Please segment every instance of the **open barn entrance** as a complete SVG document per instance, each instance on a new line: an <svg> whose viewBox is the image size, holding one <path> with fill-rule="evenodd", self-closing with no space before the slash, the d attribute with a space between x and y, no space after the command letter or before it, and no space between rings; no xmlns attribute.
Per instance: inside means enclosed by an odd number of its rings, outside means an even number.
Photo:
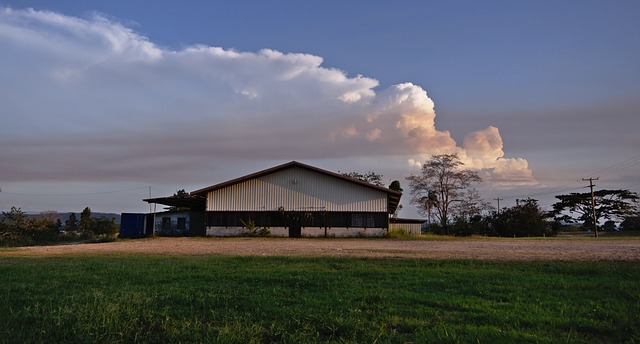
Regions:
<svg viewBox="0 0 640 344"><path fill-rule="evenodd" d="M300 238L301 236L301 226L298 222L298 224L292 224L289 228L289 237L292 238Z"/></svg>

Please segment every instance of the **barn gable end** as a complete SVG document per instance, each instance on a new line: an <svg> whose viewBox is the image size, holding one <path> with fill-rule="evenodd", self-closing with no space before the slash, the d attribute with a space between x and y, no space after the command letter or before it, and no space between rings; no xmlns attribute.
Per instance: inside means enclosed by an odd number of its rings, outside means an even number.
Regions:
<svg viewBox="0 0 640 344"><path fill-rule="evenodd" d="M296 166L289 168L208 192L207 197L207 211L316 211L345 212L387 212L387 194L381 191L365 187L361 185Z"/></svg>

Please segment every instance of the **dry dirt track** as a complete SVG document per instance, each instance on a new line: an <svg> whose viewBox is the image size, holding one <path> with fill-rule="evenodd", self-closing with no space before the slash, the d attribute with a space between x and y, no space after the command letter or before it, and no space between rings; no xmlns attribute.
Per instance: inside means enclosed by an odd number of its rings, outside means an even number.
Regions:
<svg viewBox="0 0 640 344"><path fill-rule="evenodd" d="M154 238L152 239L126 240L108 243L29 247L0 250L0 257L17 256L50 256L70 254L108 254L121 253L175 255L288 256L320 256L365 257L451 259L506 260L594 261L605 260L640 262L640 239L623 240L596 238L574 239L471 239L425 240L345 239L228 238Z"/></svg>

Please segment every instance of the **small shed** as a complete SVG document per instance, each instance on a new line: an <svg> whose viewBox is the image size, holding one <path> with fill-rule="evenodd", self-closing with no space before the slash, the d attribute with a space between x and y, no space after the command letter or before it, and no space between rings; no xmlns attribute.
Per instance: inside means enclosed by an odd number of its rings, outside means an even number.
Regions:
<svg viewBox="0 0 640 344"><path fill-rule="evenodd" d="M408 234L417 235L421 234L421 229L422 225L427 221L423 219L417 219L395 218L391 218L390 221L389 230L392 231L392 230L405 229Z"/></svg>

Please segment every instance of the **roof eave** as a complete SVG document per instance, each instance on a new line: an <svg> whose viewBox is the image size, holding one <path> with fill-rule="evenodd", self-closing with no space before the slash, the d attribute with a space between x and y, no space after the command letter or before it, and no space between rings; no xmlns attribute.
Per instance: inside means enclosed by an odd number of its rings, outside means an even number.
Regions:
<svg viewBox="0 0 640 344"><path fill-rule="evenodd" d="M204 210L206 207L206 198L199 196L171 196L167 197L163 197L144 199L142 200L148 203L152 203L161 204L174 207L187 208L194 210Z"/></svg>

